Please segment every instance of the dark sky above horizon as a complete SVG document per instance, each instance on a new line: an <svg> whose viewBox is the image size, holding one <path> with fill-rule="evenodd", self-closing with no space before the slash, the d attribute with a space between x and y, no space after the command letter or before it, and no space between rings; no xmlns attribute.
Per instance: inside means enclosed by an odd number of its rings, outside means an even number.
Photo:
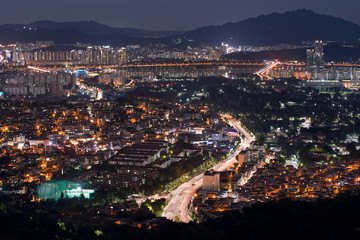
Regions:
<svg viewBox="0 0 360 240"><path fill-rule="evenodd" d="M58 1L50 0L2 0L1 5L0 24L13 23L29 23L40 20L67 21L94 20L107 25L119 27L130 27L147 29L152 30L191 30L200 26L215 25L219 25L229 22L236 22L251 17L255 17L262 14L268 14L274 12L284 12L290 10L295 10L301 8L307 8L321 14L331 15L349 20L360 25L360 13L359 15L360 4L360 0L248 0L99 0L62 0Z"/></svg>

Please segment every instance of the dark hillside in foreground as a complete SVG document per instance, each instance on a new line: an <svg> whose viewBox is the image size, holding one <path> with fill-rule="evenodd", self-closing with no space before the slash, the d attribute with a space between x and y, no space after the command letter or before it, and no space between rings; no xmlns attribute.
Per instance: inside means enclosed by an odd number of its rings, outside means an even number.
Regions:
<svg viewBox="0 0 360 240"><path fill-rule="evenodd" d="M36 208L11 207L5 203L1 203L0 212L0 239L120 239L124 240L131 239L150 239L197 240L204 240L235 239L239 238L244 239L358 239L360 235L360 196L344 196L333 199L326 199L313 202L300 202L288 200L284 200L262 204L258 204L244 210L244 214L233 212L226 213L222 219L211 220L201 223L180 224L169 222L152 229L135 228L124 225L91 226L82 224L76 226L64 224L58 221L58 214L56 208L50 212L35 213ZM50 205L43 202L43 206Z"/></svg>

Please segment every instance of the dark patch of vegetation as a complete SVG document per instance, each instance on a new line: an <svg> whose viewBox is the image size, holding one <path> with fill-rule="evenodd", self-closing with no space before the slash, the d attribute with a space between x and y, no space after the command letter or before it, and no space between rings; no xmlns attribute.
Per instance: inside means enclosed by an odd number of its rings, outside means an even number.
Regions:
<svg viewBox="0 0 360 240"><path fill-rule="evenodd" d="M74 225L64 223L58 220L58 215L54 212L39 213L25 207L15 207L10 205L2 197L0 207L0 239L120 239L124 240L131 239L152 239L197 240L211 240L240 238L247 239L356 239L360 237L360 198L357 194L349 193L332 199L323 199L313 202L294 201L287 199L276 202L260 203L244 209L243 213L235 212L227 212L223 218L210 220L200 223L181 224L172 222L167 222L150 230L146 228L135 228L125 225L107 224L100 226L94 226L86 224ZM148 213L144 208L133 219L139 221L148 219Z"/></svg>

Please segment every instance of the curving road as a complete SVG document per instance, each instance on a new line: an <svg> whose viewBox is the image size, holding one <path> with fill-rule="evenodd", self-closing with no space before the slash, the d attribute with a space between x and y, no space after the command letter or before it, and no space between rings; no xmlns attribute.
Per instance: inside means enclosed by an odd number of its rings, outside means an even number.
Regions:
<svg viewBox="0 0 360 240"><path fill-rule="evenodd" d="M164 209L162 216L174 221L177 216L181 222L189 223L192 220L188 213L187 207L194 193L202 186L203 182L203 174L200 174L187 182L181 185L177 188L169 193L169 198L171 199L168 204ZM225 160L213 166L214 171L223 171L230 167L234 164L236 160L236 156L243 150L245 150L254 139L245 129L241 127L240 123L231 116L227 114L221 115L229 120L229 124L237 130L239 134L243 135L245 138L241 143L237 150L232 154Z"/></svg>

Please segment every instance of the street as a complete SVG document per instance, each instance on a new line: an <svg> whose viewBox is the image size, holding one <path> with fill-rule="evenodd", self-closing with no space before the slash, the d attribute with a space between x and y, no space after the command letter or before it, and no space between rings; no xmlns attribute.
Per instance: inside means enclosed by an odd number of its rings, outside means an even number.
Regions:
<svg viewBox="0 0 360 240"><path fill-rule="evenodd" d="M175 220L176 216L178 217L180 222L188 223L192 220L188 214L187 207L193 196L196 191L202 186L203 182L203 174L200 174L187 182L181 185L177 188L168 194L170 199L171 199L168 204L164 209L162 216L168 218L166 219ZM245 137L238 148L234 153L229 155L228 158L213 166L212 170L213 169L216 171L223 171L230 167L234 164L236 160L236 156L243 150L247 148L251 142L255 140L240 124L236 119L233 119L229 114L225 114L221 117L225 117L229 120L229 124L237 130L239 134Z"/></svg>

